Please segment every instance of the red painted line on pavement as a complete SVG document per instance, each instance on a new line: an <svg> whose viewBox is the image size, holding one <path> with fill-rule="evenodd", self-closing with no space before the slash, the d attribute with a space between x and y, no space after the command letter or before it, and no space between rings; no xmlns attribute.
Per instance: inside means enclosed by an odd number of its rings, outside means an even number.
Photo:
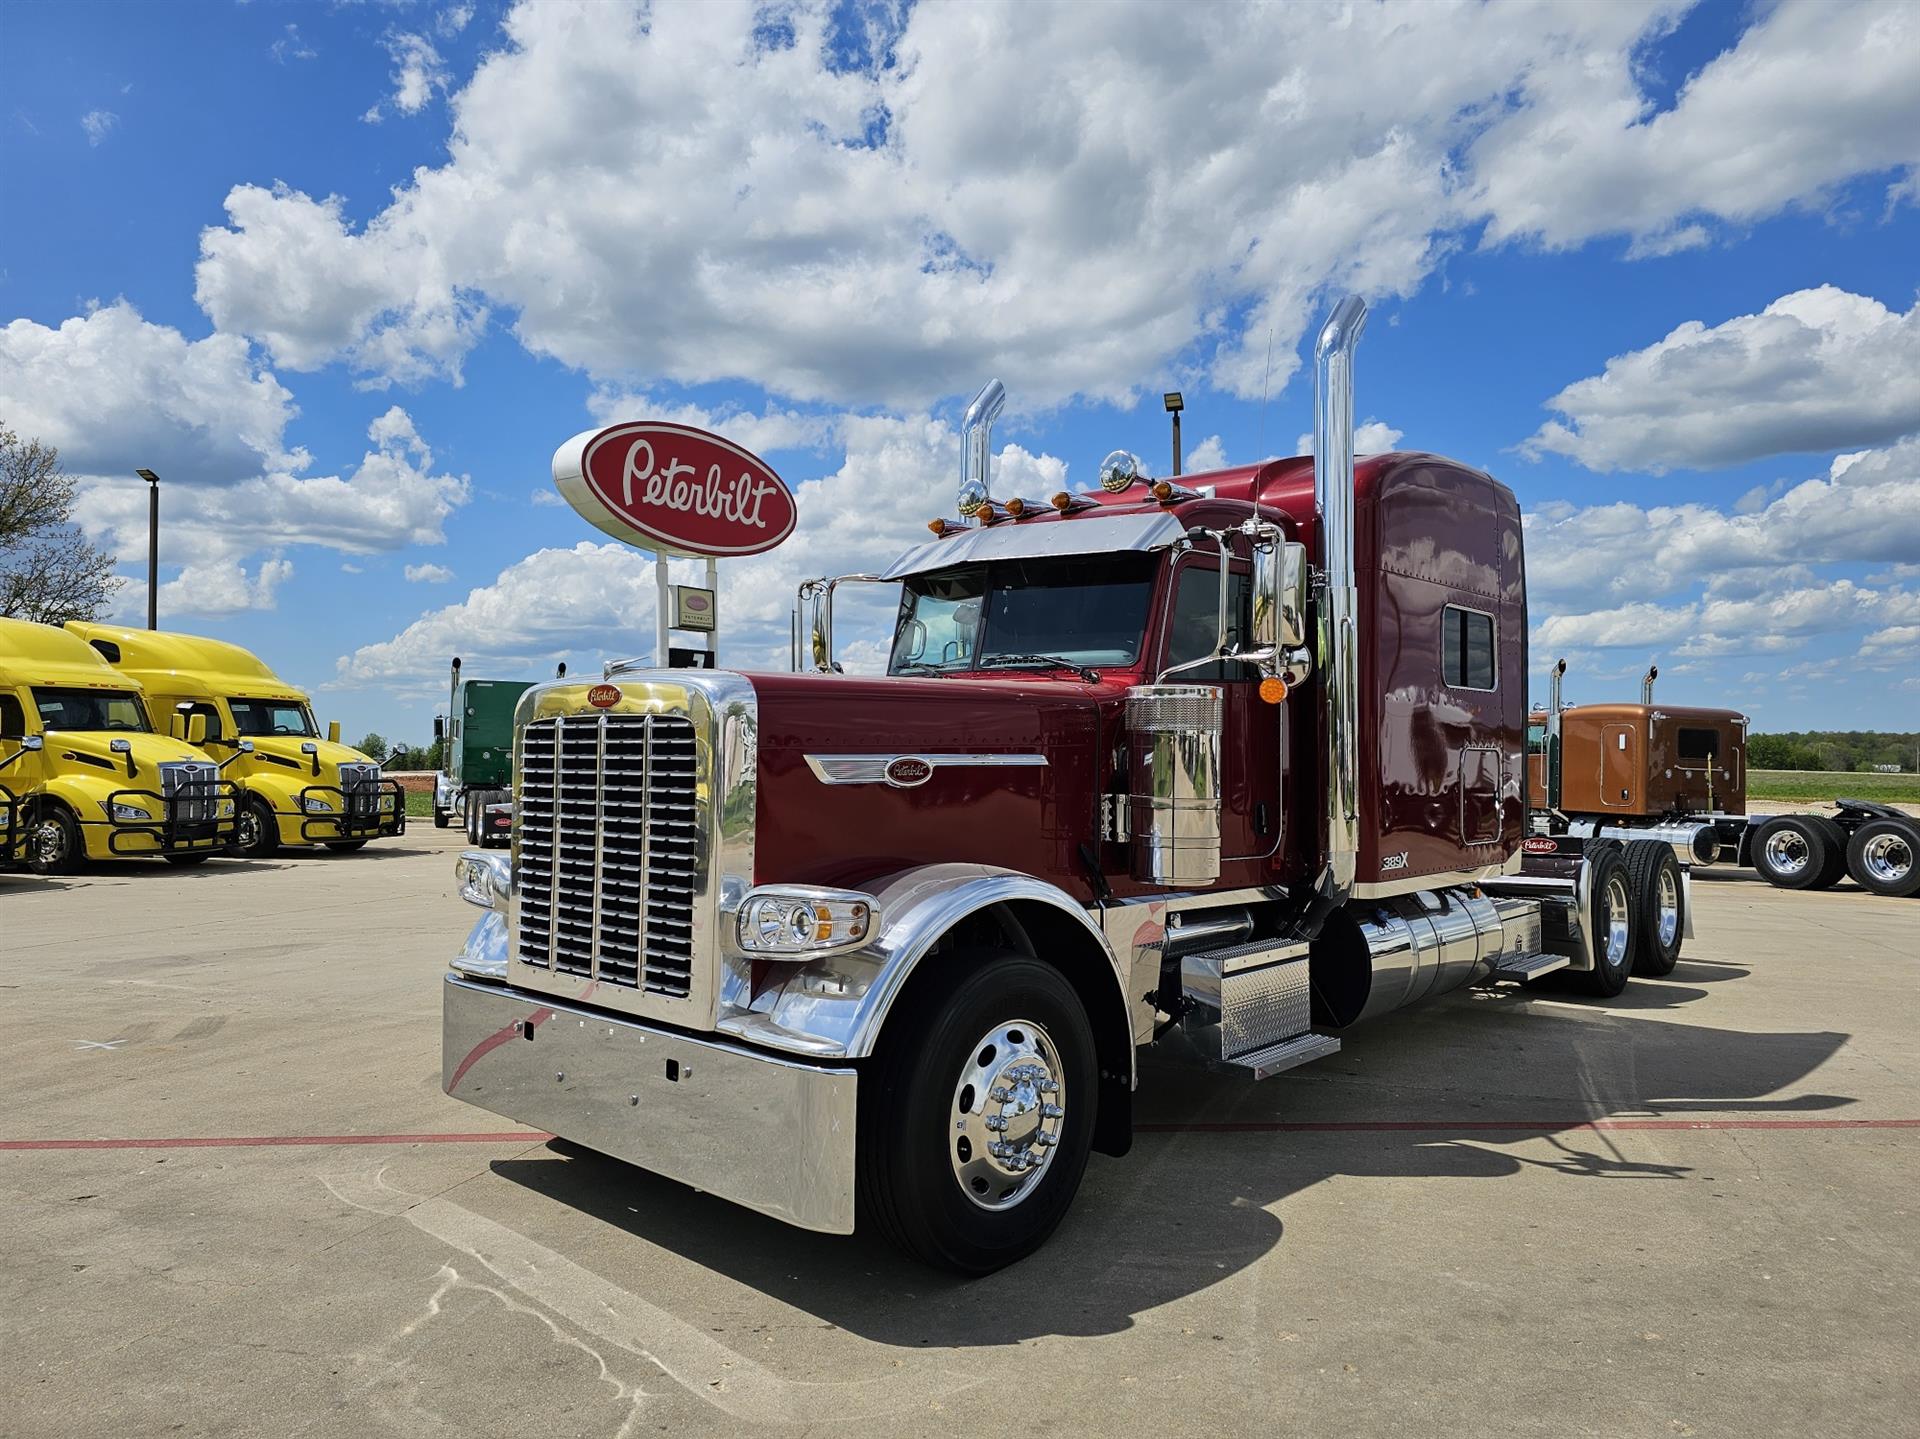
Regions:
<svg viewBox="0 0 1920 1439"><path fill-rule="evenodd" d="M1329 1122L1256 1121L1238 1122L1147 1123L1134 1125L1137 1133L1269 1133L1535 1132L1554 1133L1575 1130L1789 1130L1920 1129L1920 1118L1852 1119L1625 1118L1586 1120L1335 1121Z"/></svg>
<svg viewBox="0 0 1920 1439"><path fill-rule="evenodd" d="M360 1145L396 1145L442 1143L463 1144L538 1144L554 1137L543 1132L517 1131L511 1132L258 1136L0 1140L0 1150L65 1150L213 1148Z"/></svg>
<svg viewBox="0 0 1920 1439"><path fill-rule="evenodd" d="M1582 1130L1620 1131L1889 1130L1920 1129L1920 1118L1862 1119L1627 1118L1590 1120L1257 1121L1233 1122L1147 1123L1134 1126L1140 1133L1557 1133ZM443 1133L119 1138L76 1139L66 1138L0 1140L0 1151L150 1149L433 1144L541 1144L556 1136L536 1131Z"/></svg>

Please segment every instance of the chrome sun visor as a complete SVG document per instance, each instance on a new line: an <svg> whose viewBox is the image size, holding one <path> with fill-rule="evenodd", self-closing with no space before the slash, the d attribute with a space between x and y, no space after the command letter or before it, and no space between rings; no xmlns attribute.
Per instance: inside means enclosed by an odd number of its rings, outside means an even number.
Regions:
<svg viewBox="0 0 1920 1439"><path fill-rule="evenodd" d="M1003 560L1151 551L1169 547L1186 533L1183 523L1165 511L1020 523L1009 522L961 531L910 549L879 576L889 582L960 565Z"/></svg>

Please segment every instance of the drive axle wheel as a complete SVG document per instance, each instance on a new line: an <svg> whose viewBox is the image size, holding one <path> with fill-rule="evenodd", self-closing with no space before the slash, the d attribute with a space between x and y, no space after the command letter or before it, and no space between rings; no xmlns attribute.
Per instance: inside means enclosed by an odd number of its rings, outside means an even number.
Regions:
<svg viewBox="0 0 1920 1439"><path fill-rule="evenodd" d="M1079 1186L1091 1145L1097 1086L1091 1025L1070 982L1050 966L1014 953L992 952L941 960L890 1019L872 1069L862 1077L857 1172L861 1217L885 1230L892 1241L931 1265L975 1275L990 1273L1033 1252L1059 1223ZM951 986L934 983L958 974Z"/></svg>
<svg viewBox="0 0 1920 1439"><path fill-rule="evenodd" d="M1905 897L1920 893L1920 826L1891 819L1875 819L1858 827L1848 844L1848 867L1855 880L1873 893L1890 897Z"/></svg>
<svg viewBox="0 0 1920 1439"><path fill-rule="evenodd" d="M1633 959L1630 971L1638 976L1664 977L1673 971L1681 954L1685 929L1684 892L1680 867L1670 845L1660 841L1634 840L1627 845L1627 869L1632 898Z"/></svg>
<svg viewBox="0 0 1920 1439"><path fill-rule="evenodd" d="M1828 866L1829 854L1829 837L1825 826L1811 822L1815 817L1794 815L1777 817L1763 822L1754 833L1752 843L1752 864L1761 876L1777 887L1799 890L1817 887Z"/></svg>
<svg viewBox="0 0 1920 1439"><path fill-rule="evenodd" d="M1579 987L1591 995L1604 998L1616 997L1625 989L1633 967L1634 933L1634 907L1632 887L1626 860L1617 844L1606 844L1588 849L1588 862L1591 869L1589 922L1594 952L1594 967L1576 976Z"/></svg>

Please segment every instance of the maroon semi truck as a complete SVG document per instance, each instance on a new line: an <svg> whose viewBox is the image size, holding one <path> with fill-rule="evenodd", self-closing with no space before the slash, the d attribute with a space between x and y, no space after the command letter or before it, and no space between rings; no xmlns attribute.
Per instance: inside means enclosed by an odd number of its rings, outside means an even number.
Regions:
<svg viewBox="0 0 1920 1439"><path fill-rule="evenodd" d="M1032 1251L1059 1221L1096 1151L1130 1148L1137 1051L1180 1029L1205 1061L1261 1078L1335 1052L1355 1023L1468 984L1533 978L1605 998L1637 968L1664 973L1676 955L1646 943L1650 880L1636 891L1629 844L1530 834L1526 798L1527 606L1520 509L1503 485L1434 454L1352 455L1352 354L1366 307L1348 299L1319 336L1315 456L1151 482L1117 452L1102 469L1100 490L1049 497L990 497L990 422L1002 396L997 383L974 402L964 436L960 517L880 574L809 584L809 673L731 674L609 665L601 683L554 682L523 698L517 720L512 857L462 856L459 886L488 910L445 980L443 1081L449 1095L817 1231L873 1226L915 1254L960 1272L987 1272ZM899 585L888 674L839 674L831 651L833 590L848 579ZM1636 840L1683 890L1670 847Z"/></svg>

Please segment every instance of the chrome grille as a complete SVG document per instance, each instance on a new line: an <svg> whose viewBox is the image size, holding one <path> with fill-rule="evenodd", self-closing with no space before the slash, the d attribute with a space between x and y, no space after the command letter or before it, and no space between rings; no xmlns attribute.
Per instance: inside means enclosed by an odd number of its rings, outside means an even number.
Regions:
<svg viewBox="0 0 1920 1439"><path fill-rule="evenodd" d="M344 763L339 766L340 788L344 797L346 813L357 817L366 817L377 812L381 796L382 766L374 763Z"/></svg>
<svg viewBox="0 0 1920 1439"><path fill-rule="evenodd" d="M216 818L218 766L210 762L164 762L159 765L162 796L170 802L173 818L178 822L209 822Z"/></svg>
<svg viewBox="0 0 1920 1439"><path fill-rule="evenodd" d="M692 983L694 901L701 857L696 806L694 726L681 716L623 714L569 716L533 721L523 731L519 779L518 957L527 963L667 997L687 997Z"/></svg>

